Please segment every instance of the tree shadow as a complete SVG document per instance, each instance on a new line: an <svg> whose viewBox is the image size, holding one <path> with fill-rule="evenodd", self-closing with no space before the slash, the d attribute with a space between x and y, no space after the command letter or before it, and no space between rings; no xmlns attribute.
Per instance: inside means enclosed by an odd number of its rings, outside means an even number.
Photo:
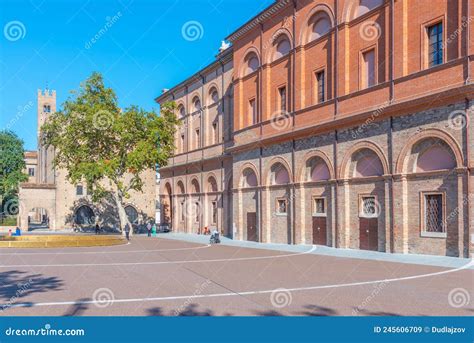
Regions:
<svg viewBox="0 0 474 343"><path fill-rule="evenodd" d="M71 305L63 315L64 316L79 316L87 310L89 306L89 304L85 304L80 302L90 301L92 299L88 298L82 298L77 300L77 304L75 304Z"/></svg>
<svg viewBox="0 0 474 343"><path fill-rule="evenodd" d="M212 310L208 309L203 310L199 310L199 304L190 304L183 308L179 308L166 314L163 312L162 308L158 307L151 308L147 309L148 316L214 316L214 312Z"/></svg>
<svg viewBox="0 0 474 343"><path fill-rule="evenodd" d="M399 314L390 312L382 311L370 311L366 309L358 309L357 307L357 312L363 315L368 316L402 316Z"/></svg>
<svg viewBox="0 0 474 343"><path fill-rule="evenodd" d="M305 310L302 311L297 313L298 315L305 316L336 316L339 314L336 310L326 307L315 305L306 305L304 306Z"/></svg>
<svg viewBox="0 0 474 343"><path fill-rule="evenodd" d="M273 310L268 310L264 311L253 311L254 314L260 316L284 316L284 315L277 311Z"/></svg>
<svg viewBox="0 0 474 343"><path fill-rule="evenodd" d="M3 304L0 304L0 310L5 310L18 303L30 304L28 305L33 307L34 303L21 301L21 299L29 295L37 293L43 293L55 290L60 290L64 282L56 277L45 277L40 274L31 274L24 271L6 271L0 273L0 300Z"/></svg>

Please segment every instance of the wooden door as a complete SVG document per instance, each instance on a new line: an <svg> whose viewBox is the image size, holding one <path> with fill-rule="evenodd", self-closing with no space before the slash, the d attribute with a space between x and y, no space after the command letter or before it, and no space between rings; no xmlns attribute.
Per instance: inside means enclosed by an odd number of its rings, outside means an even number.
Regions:
<svg viewBox="0 0 474 343"><path fill-rule="evenodd" d="M253 241L258 242L257 223L257 221L256 212L250 212L248 213L247 214L247 240L249 241Z"/></svg>
<svg viewBox="0 0 474 343"><path fill-rule="evenodd" d="M313 217L313 244L320 245L327 245L327 218L325 217Z"/></svg>
<svg viewBox="0 0 474 343"><path fill-rule="evenodd" d="M360 233L359 237L360 241L360 249L363 250L378 251L378 218L360 218Z"/></svg>

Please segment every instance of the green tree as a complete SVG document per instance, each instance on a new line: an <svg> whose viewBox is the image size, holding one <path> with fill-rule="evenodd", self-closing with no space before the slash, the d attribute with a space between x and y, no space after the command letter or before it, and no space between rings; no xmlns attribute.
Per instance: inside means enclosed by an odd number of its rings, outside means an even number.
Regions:
<svg viewBox="0 0 474 343"><path fill-rule="evenodd" d="M25 168L24 153L24 148L23 141L13 132L3 130L5 131L0 131L0 186L1 214L5 215L12 214L17 214L18 206L18 189L21 182L27 181L28 176L23 172Z"/></svg>
<svg viewBox="0 0 474 343"><path fill-rule="evenodd" d="M80 90L72 92L72 96L63 104L63 109L51 115L41 129L42 141L47 146L54 146L56 153L52 165L66 170L69 181L74 184L84 181L94 202L110 194L115 201L120 219L120 228L122 232L126 224L131 226L124 208L124 201L128 198L131 190L142 191L143 183L141 175L144 171L166 165L168 160L174 149L174 136L178 122L175 115L176 105L172 102L162 106L160 116L153 111L148 112L134 105L122 111L119 107L115 93L111 88L105 87L101 74L93 73L85 82L81 83Z"/></svg>

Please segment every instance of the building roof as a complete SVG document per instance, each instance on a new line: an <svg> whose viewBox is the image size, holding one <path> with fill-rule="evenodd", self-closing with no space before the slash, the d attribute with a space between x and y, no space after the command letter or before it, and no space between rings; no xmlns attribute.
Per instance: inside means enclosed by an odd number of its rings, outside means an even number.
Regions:
<svg viewBox="0 0 474 343"><path fill-rule="evenodd" d="M230 47L225 50L217 55L215 60L197 72L193 75L189 77L170 89L166 90L154 100L158 103L161 103L175 92L180 89L194 82L202 79L202 75L215 68L218 64L222 63L226 63L232 59L233 55L232 52L234 48Z"/></svg>
<svg viewBox="0 0 474 343"><path fill-rule="evenodd" d="M236 30L225 39L233 43L233 42L241 37L246 33L278 12L291 2L291 0L275 0L275 2L267 7Z"/></svg>
<svg viewBox="0 0 474 343"><path fill-rule="evenodd" d="M37 158L38 154L37 151L25 151L24 153L24 157L27 158Z"/></svg>

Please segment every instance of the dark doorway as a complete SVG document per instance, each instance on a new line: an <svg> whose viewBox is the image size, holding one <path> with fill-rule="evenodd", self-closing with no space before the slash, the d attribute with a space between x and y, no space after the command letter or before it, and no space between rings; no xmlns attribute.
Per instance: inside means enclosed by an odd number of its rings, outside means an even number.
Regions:
<svg viewBox="0 0 474 343"><path fill-rule="evenodd" d="M313 217L313 244L320 245L327 245L327 218L322 216L320 217Z"/></svg>
<svg viewBox="0 0 474 343"><path fill-rule="evenodd" d="M378 251L378 218L360 218L360 249L363 250Z"/></svg>
<svg viewBox="0 0 474 343"><path fill-rule="evenodd" d="M247 214L247 240L250 241L258 242L257 227L256 225L257 221L256 212L250 212L248 213Z"/></svg>

